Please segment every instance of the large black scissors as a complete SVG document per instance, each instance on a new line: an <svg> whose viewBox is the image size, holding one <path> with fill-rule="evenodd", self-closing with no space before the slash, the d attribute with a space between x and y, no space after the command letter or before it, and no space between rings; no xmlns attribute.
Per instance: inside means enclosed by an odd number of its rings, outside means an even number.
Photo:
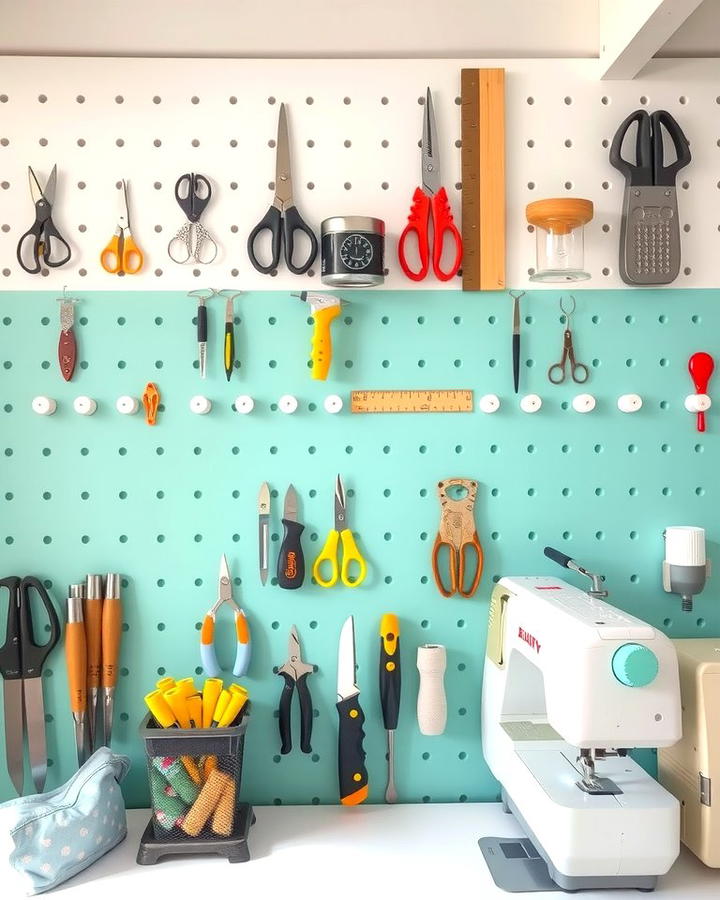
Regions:
<svg viewBox="0 0 720 900"><path fill-rule="evenodd" d="M4 707L6 762L8 771L18 794L22 795L24 777L23 751L24 733L27 737L31 772L35 788L39 792L43 791L48 766L45 729L45 719L42 682L42 668L47 657L60 639L60 624L53 604L43 584L33 576L20 577L10 576L0 580L0 592L7 591L8 599L7 627L5 641L0 650L0 671L4 680ZM36 592L47 613L49 635L45 643L38 644L39 631L34 624L31 609L31 590Z"/></svg>
<svg viewBox="0 0 720 900"><path fill-rule="evenodd" d="M31 228L21 236L17 246L17 258L21 267L30 274L37 274L41 272L43 262L47 267L59 267L68 262L71 257L70 247L55 227L52 218L52 210L57 180L57 167L55 164L43 190L32 168L28 165L29 184L31 196L35 206L36 218ZM60 259L54 256L55 244L61 245L65 253Z"/></svg>
<svg viewBox="0 0 720 900"><path fill-rule="evenodd" d="M285 104L281 104L279 113L276 161L275 197L264 218L257 224L248 237L247 248L250 261L257 271L263 274L271 274L278 266L283 245L286 265L293 274L304 274L312 266L317 254L318 244L316 236L300 215L293 201L292 181L288 130ZM270 232L272 253L269 264L265 265L257 258L255 251L255 243L260 233L266 230ZM294 265L293 258L295 232L303 232L310 240L310 251L305 261L299 265Z"/></svg>

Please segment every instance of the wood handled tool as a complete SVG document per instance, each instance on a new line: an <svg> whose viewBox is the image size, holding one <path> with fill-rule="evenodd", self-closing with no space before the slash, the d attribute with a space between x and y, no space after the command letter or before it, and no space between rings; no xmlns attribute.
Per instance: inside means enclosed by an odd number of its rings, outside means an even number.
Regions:
<svg viewBox="0 0 720 900"><path fill-rule="evenodd" d="M303 291L298 294L292 294L309 304L314 325L311 350L311 377L316 380L325 380L328 375L332 358L331 324L341 313L341 300L334 295Z"/></svg>
<svg viewBox="0 0 720 900"><path fill-rule="evenodd" d="M297 589L302 586L305 575L305 565L301 537L304 527L298 520L298 508L296 492L292 484L288 487L285 497L282 522L284 531L278 558L277 571L277 579L280 587L286 589Z"/></svg>
<svg viewBox="0 0 720 900"><path fill-rule="evenodd" d="M420 674L420 681L417 704L417 715L420 732L424 735L432 736L444 734L447 717L447 709L444 685L444 675L446 667L446 650L443 645L435 644L426 644L419 647L417 653L417 667Z"/></svg>
<svg viewBox="0 0 720 900"><path fill-rule="evenodd" d="M466 598L473 596L479 584L483 568L483 551L478 536L474 519L474 507L478 486L477 481L458 478L451 478L437 483L437 493L441 508L441 520L431 556L434 579L439 591L445 598L457 594ZM447 553L447 570L442 560Z"/></svg>
<svg viewBox="0 0 720 900"><path fill-rule="evenodd" d="M359 703L359 688L356 683L356 669L354 619L352 615L344 622L339 640L337 686L339 723L338 760L340 800L343 805L357 805L368 798L368 775L365 763L366 754L363 747L364 732L363 727L365 719Z"/></svg>
<svg viewBox="0 0 720 900"><path fill-rule="evenodd" d="M380 697L384 724L387 734L388 758L388 775L385 796L386 803L397 803L397 793L394 780L394 735L398 725L401 685L399 621L395 614L385 613L382 618L380 628L380 655L379 678Z"/></svg>
<svg viewBox="0 0 720 900"><path fill-rule="evenodd" d="M87 681L88 737L89 753L93 753L97 746L96 737L97 707L101 676L103 648L102 643L102 629L104 589L102 576L88 574L86 581L86 590L83 613L84 617L87 655Z"/></svg>
<svg viewBox="0 0 720 900"><path fill-rule="evenodd" d="M64 296L58 299L60 305L60 332L58 344L58 361L63 380L70 381L73 375L77 359L77 347L74 329L74 306L78 301L74 298Z"/></svg>
<svg viewBox="0 0 720 900"><path fill-rule="evenodd" d="M104 742L108 748L111 744L113 718L114 696L117 681L122 624L121 581L120 575L116 573L108 573L105 582L105 596L102 612L102 674Z"/></svg>
<svg viewBox="0 0 720 900"><path fill-rule="evenodd" d="M67 622L65 632L65 647L71 710L74 722L78 767L82 766L86 760L87 690L87 650L83 611L83 601L85 597L86 584L70 584L67 605Z"/></svg>

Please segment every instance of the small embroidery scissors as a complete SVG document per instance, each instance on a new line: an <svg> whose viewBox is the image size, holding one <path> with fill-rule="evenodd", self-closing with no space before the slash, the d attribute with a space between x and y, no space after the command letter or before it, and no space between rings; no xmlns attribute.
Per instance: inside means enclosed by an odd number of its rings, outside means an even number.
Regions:
<svg viewBox="0 0 720 900"><path fill-rule="evenodd" d="M175 186L175 198L188 219L168 243L168 254L175 263L182 264L192 261L199 264L211 264L218 254L218 246L206 227L199 221L212 196L212 189L209 181L204 175L195 173L186 173L179 178ZM177 241L185 247L185 256L181 259L179 249L174 247Z"/></svg>
<svg viewBox="0 0 720 900"><path fill-rule="evenodd" d="M573 345L572 333L570 325L571 317L575 310L576 305L575 298L571 295L572 306L566 309L562 297L560 301L560 308L565 317L565 329L563 335L563 346L562 357L559 363L551 365L548 370L548 380L554 384L561 384L567 379L567 365L569 361L569 374L573 381L581 384L587 382L589 375L589 371L586 365L576 362Z"/></svg>

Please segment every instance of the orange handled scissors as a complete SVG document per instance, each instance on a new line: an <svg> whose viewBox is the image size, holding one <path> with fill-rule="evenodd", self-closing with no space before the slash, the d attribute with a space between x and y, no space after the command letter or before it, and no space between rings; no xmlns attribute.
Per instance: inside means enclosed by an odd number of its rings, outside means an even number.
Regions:
<svg viewBox="0 0 720 900"><path fill-rule="evenodd" d="M111 274L124 274L133 275L138 273L143 266L144 258L142 251L135 242L131 234L128 199L128 186L126 181L122 180L118 185L118 224L110 240L100 255L101 264L104 270Z"/></svg>
<svg viewBox="0 0 720 900"><path fill-rule="evenodd" d="M437 491L441 506L441 521L432 554L432 568L437 587L444 598L457 594L466 598L473 596L479 584L483 567L483 553L476 529L473 510L478 486L476 481L457 478L451 478L438 483ZM449 554L449 582L445 580L441 571L440 554L445 547ZM468 574L470 557L474 557L474 573Z"/></svg>

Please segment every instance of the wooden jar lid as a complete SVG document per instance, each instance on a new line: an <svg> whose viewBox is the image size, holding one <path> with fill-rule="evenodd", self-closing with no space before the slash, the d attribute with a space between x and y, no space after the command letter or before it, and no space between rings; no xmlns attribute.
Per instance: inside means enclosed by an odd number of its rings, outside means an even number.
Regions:
<svg viewBox="0 0 720 900"><path fill-rule="evenodd" d="M554 234L567 234L573 229L588 223L593 217L593 203L589 200L577 198L552 198L533 202L527 205L526 210L527 221L534 226L543 228Z"/></svg>

